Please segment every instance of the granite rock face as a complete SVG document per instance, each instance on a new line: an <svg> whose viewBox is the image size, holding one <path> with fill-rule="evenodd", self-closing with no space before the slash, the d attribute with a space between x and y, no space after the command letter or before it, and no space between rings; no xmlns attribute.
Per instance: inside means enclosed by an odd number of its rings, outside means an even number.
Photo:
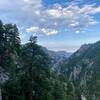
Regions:
<svg viewBox="0 0 100 100"><path fill-rule="evenodd" d="M75 85L79 88L82 93L87 99L88 100L100 100L100 41L97 42L93 44L90 44L84 45L78 50L73 54L72 55L69 59L64 62L65 64L65 65L63 64L65 69L64 70L65 74L66 73L69 78L69 80L74 81ZM93 99L94 98L96 99Z"/></svg>

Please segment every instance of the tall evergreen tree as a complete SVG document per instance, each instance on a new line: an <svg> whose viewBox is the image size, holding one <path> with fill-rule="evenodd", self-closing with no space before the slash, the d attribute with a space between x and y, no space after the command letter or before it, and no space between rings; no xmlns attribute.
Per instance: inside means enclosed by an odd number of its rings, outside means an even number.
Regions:
<svg viewBox="0 0 100 100"><path fill-rule="evenodd" d="M21 45L20 40L18 29L16 25L8 24L6 24L4 25L1 20L0 23L0 67L4 69L4 71L8 73L8 80L2 85L1 83L0 86L3 96L3 100L73 100L73 97L77 100L75 93L75 88L71 82L68 82L66 78L63 73L61 73L59 74L52 70L50 66L51 66L51 60L49 56L45 52L43 48L37 44L37 37L35 36L31 36L29 42L23 45Z"/></svg>
<svg viewBox="0 0 100 100"><path fill-rule="evenodd" d="M8 94L9 96L9 98L13 98L13 95L10 94L13 93L17 84L16 85L17 81L17 72L19 65L18 58L19 60L20 48L20 42L19 33L16 25L8 24L3 25L2 21L1 23L0 21L0 59L1 57L0 62L0 67L2 67L3 68L5 72L10 73L8 74L9 80L8 79L4 86L4 87L6 90L5 94ZM12 91L9 91L10 90Z"/></svg>
<svg viewBox="0 0 100 100"><path fill-rule="evenodd" d="M22 87L26 90L23 90L27 93L25 93L27 97L26 96L26 100L47 100L49 93L48 94L49 88L50 73L49 62L49 58L47 54L45 54L41 47L36 44L36 39L37 41L36 37L31 37L30 40L31 41L27 44L23 46L23 49L22 58L24 62L24 64L23 68L25 73L25 77L29 80L25 80L26 79L24 78L25 81L24 82L25 82L23 85L23 82L22 83L23 86ZM24 85L25 84L27 84L27 87L24 86Z"/></svg>

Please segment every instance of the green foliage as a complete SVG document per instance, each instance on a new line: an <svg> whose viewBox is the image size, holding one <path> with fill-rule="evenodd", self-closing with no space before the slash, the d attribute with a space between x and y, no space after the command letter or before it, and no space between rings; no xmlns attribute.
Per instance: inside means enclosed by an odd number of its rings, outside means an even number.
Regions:
<svg viewBox="0 0 100 100"><path fill-rule="evenodd" d="M6 24L4 25L1 20L0 23L0 67L2 67L8 74L8 80L3 83L2 86L2 92L4 100L6 99L4 98L9 98L6 100L73 100L74 97L76 100L77 96L75 92L75 88L73 84L67 80L66 76L62 73L59 74L55 72L51 69L51 61L48 55L43 51L42 47L37 44L37 37L35 36L31 36L29 42L23 45L21 45L20 40L19 33L16 25L8 24Z"/></svg>
<svg viewBox="0 0 100 100"><path fill-rule="evenodd" d="M77 90L81 92L77 94L82 94L86 96L88 100L93 100L91 99L98 100L100 99L100 41L97 42L93 44L89 44L81 47L78 51L74 53L72 57L68 60L66 62L68 63L63 63L66 65L62 65L66 67L65 69L64 69L67 76L70 77L71 81L75 81L73 82L75 87L79 89Z"/></svg>

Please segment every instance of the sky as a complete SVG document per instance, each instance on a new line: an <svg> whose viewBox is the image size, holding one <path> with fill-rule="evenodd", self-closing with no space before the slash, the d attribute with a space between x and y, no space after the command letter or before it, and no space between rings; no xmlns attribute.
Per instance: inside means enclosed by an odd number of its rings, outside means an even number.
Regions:
<svg viewBox="0 0 100 100"><path fill-rule="evenodd" d="M100 0L0 0L0 19L5 23L10 23L17 24L17 25L19 29L21 41L23 43L27 43L31 35L37 35L38 39L38 44L39 44L46 47L51 50L57 51L61 51L74 52L78 49L79 49L81 45L89 43L93 43L99 40L100 40Z"/></svg>

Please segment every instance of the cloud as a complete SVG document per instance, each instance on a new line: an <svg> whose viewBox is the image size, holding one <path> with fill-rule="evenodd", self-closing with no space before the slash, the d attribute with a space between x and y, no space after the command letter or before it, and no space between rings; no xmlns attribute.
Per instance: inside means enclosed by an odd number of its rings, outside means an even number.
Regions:
<svg viewBox="0 0 100 100"><path fill-rule="evenodd" d="M34 33L38 32L43 33L47 35L51 35L58 34L63 31L71 31L77 33L79 33L87 29L87 28L97 24L98 22L94 17L95 14L100 13L100 6L96 6L95 4L88 5L84 4L83 6L78 5L80 4L74 3L69 3L68 5L64 6L63 6L59 4L55 4L49 7L44 7L42 2L44 1L40 0L14 0L12 4L12 0L0 0L0 14L1 14L0 18L3 19L17 22L18 25L23 25L27 32L36 32ZM24 22L24 26L23 24Z"/></svg>
<svg viewBox="0 0 100 100"><path fill-rule="evenodd" d="M34 26L32 27L26 29L26 30L29 34L29 32L36 33L43 33L49 36L49 35L53 35L58 33L58 31L54 29L52 29L42 28L42 29L38 27Z"/></svg>
<svg viewBox="0 0 100 100"><path fill-rule="evenodd" d="M54 29L47 29L44 28L40 30L47 35L53 35L58 33L58 31Z"/></svg>
<svg viewBox="0 0 100 100"><path fill-rule="evenodd" d="M89 27L97 24L99 22L95 20L94 17L95 14L100 13L100 7L95 6L95 4L89 5L85 5L80 7L78 4L74 3L73 3L69 5L65 7L64 7L59 4L56 4L54 5L50 8L43 9L43 6L41 10L40 8L40 16L38 16L40 19L38 25L42 30L42 32L43 33L45 33L46 35L50 34L48 35L58 34L63 28L63 30L67 30L72 31L76 33L80 33L82 32ZM47 29L51 29L54 31L51 32L50 30L48 31ZM44 30L42 29L46 29L46 30Z"/></svg>
<svg viewBox="0 0 100 100"><path fill-rule="evenodd" d="M58 9L48 9L50 10L46 10L45 13L45 15L46 13L48 17L60 18L62 16L62 12Z"/></svg>
<svg viewBox="0 0 100 100"><path fill-rule="evenodd" d="M81 32L78 30L74 31L78 34Z"/></svg>
<svg viewBox="0 0 100 100"><path fill-rule="evenodd" d="M39 27L33 27L35 26L31 27L27 29L26 28L27 32L34 32L32 33L36 32L35 33L39 31Z"/></svg>
<svg viewBox="0 0 100 100"><path fill-rule="evenodd" d="M91 5L85 5L80 11L80 13L87 14L92 14L99 13L100 11L100 7L95 7L95 5L93 4Z"/></svg>

